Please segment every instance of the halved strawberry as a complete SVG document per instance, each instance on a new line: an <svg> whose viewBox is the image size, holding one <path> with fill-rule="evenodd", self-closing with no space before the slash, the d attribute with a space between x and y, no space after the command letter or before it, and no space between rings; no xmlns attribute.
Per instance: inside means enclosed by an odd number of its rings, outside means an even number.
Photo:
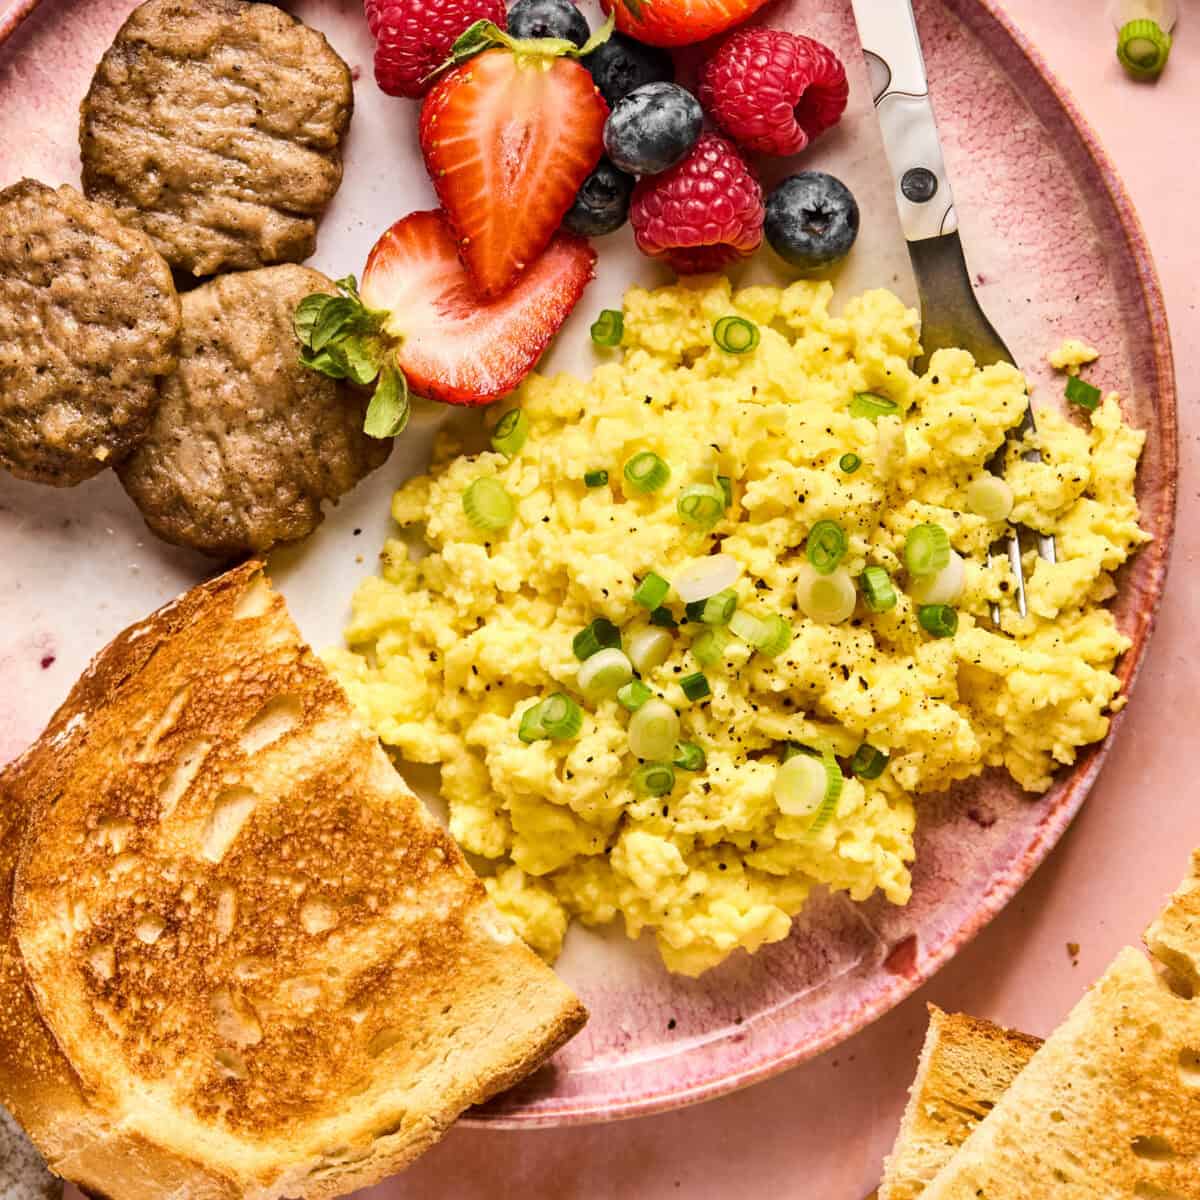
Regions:
<svg viewBox="0 0 1200 1200"><path fill-rule="evenodd" d="M668 47L697 43L742 23L765 4L768 0L600 0L605 12L616 11L616 29L646 44Z"/></svg>
<svg viewBox="0 0 1200 1200"><path fill-rule="evenodd" d="M437 194L458 240L458 250L479 292L488 297L500 296L548 245L580 187L602 157L604 124L609 110L587 70L575 59L521 51L519 47L487 49L449 72L425 98L420 116L420 144Z"/></svg>
<svg viewBox="0 0 1200 1200"><path fill-rule="evenodd" d="M557 235L505 296L491 302L478 298L457 254L454 236L443 213L415 212L395 223L377 242L368 258L361 285L362 300L368 309L383 312L383 332L396 340L395 363L403 370L414 393L451 404L483 405L509 392L529 373L578 300L594 273L595 253L585 241L567 233Z"/></svg>

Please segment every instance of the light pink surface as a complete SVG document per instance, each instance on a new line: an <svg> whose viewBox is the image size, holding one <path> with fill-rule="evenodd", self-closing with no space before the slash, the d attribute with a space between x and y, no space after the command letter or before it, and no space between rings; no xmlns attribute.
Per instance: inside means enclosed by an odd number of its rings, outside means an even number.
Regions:
<svg viewBox="0 0 1200 1200"><path fill-rule="evenodd" d="M1171 581L1130 716L1092 795L1063 841L1003 915L918 994L841 1048L753 1089L699 1107L612 1126L520 1133L458 1129L402 1179L368 1193L374 1197L458 1200L546 1197L561 1200L758 1197L858 1200L877 1183L880 1160L891 1143L923 1030L926 1001L985 1015L1043 1035L1054 1027L1119 946L1133 941L1185 869L1188 848L1200 842L1200 793L1187 749L1194 746L1200 661L1193 648L1200 619L1200 595L1186 584L1198 568L1200 500L1200 418L1189 405L1200 370L1200 275L1195 248L1200 242L1200 175L1194 168L1194 114L1200 110L1200 25L1183 26L1168 75L1152 89L1130 84L1110 57L1112 36L1100 0L1009 0L1005 6L1070 89L1115 159L1147 229L1163 282L1174 333L1180 393L1180 504ZM1067 956L1067 942L1080 943L1078 966Z"/></svg>

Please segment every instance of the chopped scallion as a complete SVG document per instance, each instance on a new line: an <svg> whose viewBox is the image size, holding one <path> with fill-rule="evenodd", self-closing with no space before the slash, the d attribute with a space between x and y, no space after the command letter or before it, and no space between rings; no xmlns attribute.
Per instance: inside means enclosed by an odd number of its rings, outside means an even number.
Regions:
<svg viewBox="0 0 1200 1200"><path fill-rule="evenodd" d="M1083 408L1088 411L1094 411L1098 406L1102 397L1101 390L1093 385L1076 376L1072 376L1067 381L1065 388L1066 399L1071 403Z"/></svg>
<svg viewBox="0 0 1200 1200"><path fill-rule="evenodd" d="M750 321L738 316L727 316L718 320L713 327L713 338L718 347L727 353L741 355L753 350L759 344L760 336L758 327Z"/></svg>
<svg viewBox="0 0 1200 1200"><path fill-rule="evenodd" d="M601 311L597 319L590 327L591 338L595 344L607 347L614 347L621 343L623 336L623 312L616 310L606 309Z"/></svg>
<svg viewBox="0 0 1200 1200"><path fill-rule="evenodd" d="M857 591L847 568L840 566L828 575L822 575L811 564L806 561L801 564L796 576L796 602L801 611L812 620L822 624L839 624L853 616L857 600Z"/></svg>
<svg viewBox="0 0 1200 1200"><path fill-rule="evenodd" d="M670 468L656 453L649 451L642 451L632 456L625 464L623 472L626 480L635 491L645 494L653 493L661 489L670 478Z"/></svg>
<svg viewBox="0 0 1200 1200"><path fill-rule="evenodd" d="M927 523L914 526L907 534L904 551L904 561L909 574L915 576L933 575L942 570L950 560L950 539L946 531L939 525Z"/></svg>
<svg viewBox="0 0 1200 1200"><path fill-rule="evenodd" d="M678 623L672 611L664 606L659 606L652 611L649 616L649 622L653 625L666 628L676 628Z"/></svg>
<svg viewBox="0 0 1200 1200"><path fill-rule="evenodd" d="M871 392L861 392L854 395L849 408L850 416L858 418L867 418L874 421L882 416L895 415L900 411L899 406L894 400Z"/></svg>
<svg viewBox="0 0 1200 1200"><path fill-rule="evenodd" d="M463 508L469 522L478 529L487 532L498 532L510 525L516 514L516 506L511 496L495 478L485 477L474 480L462 493Z"/></svg>
<svg viewBox="0 0 1200 1200"><path fill-rule="evenodd" d="M715 484L694 484L682 489L677 502L677 511L680 517L686 524L701 530L711 529L723 516L726 505L725 494L722 488Z"/></svg>
<svg viewBox="0 0 1200 1200"><path fill-rule="evenodd" d="M828 575L836 569L846 554L848 544L846 534L840 525L830 519L817 522L810 531L806 545L806 551L809 562L821 574Z"/></svg>
<svg viewBox="0 0 1200 1200"><path fill-rule="evenodd" d="M990 522L1006 521L1011 514L1015 501L1013 490L1005 480L992 474L984 474L970 482L966 489L966 505L972 512Z"/></svg>
<svg viewBox="0 0 1200 1200"><path fill-rule="evenodd" d="M917 611L918 620L924 630L934 637L941 638L953 636L957 632L958 622L958 615L955 609L945 604L931 604L920 606Z"/></svg>
<svg viewBox="0 0 1200 1200"><path fill-rule="evenodd" d="M609 481L609 474L607 470L601 469L587 471L583 477L585 485L589 488L596 488L606 486Z"/></svg>
<svg viewBox="0 0 1200 1200"><path fill-rule="evenodd" d="M705 668L713 666L720 662L730 639L730 635L724 627L708 628L693 641L690 648L693 656L700 665Z"/></svg>
<svg viewBox="0 0 1200 1200"><path fill-rule="evenodd" d="M641 581L633 594L634 601L641 606L652 610L657 608L663 603L670 589L670 584L666 579L654 572L650 572Z"/></svg>
<svg viewBox="0 0 1200 1200"><path fill-rule="evenodd" d="M738 599L736 592L731 589L725 589L704 600L696 602L698 609L697 617L700 622L709 625L727 625L737 607ZM689 617L693 606L688 605Z"/></svg>
<svg viewBox="0 0 1200 1200"><path fill-rule="evenodd" d="M541 712L542 706L540 702L532 705L523 712L518 734L521 741L528 744L546 738L546 732L541 722Z"/></svg>
<svg viewBox="0 0 1200 1200"><path fill-rule="evenodd" d="M504 414L494 428L491 438L491 444L494 449L510 458L515 457L526 443L529 433L529 421L522 409L514 409Z"/></svg>
<svg viewBox="0 0 1200 1200"><path fill-rule="evenodd" d="M675 775L673 767L667 763L646 763L639 767L634 773L631 779L632 788L638 795L659 796L668 794L675 786Z"/></svg>
<svg viewBox="0 0 1200 1200"><path fill-rule="evenodd" d="M887 571L880 566L868 566L860 576L859 581L867 607L874 613L881 613L894 608L897 602L897 595Z"/></svg>
<svg viewBox="0 0 1200 1200"><path fill-rule="evenodd" d="M635 757L648 761L669 760L673 754L675 745L679 738L680 722L677 712L663 700L651 699L642 704L634 713L629 723L628 738L630 748Z"/></svg>
<svg viewBox="0 0 1200 1200"><path fill-rule="evenodd" d="M711 689L707 677L702 673L697 672L683 677L679 682L680 688L689 701L696 702L711 696Z"/></svg>
<svg viewBox="0 0 1200 1200"><path fill-rule="evenodd" d="M717 476L717 483L721 488L724 495L726 508L732 507L733 501L733 495L732 482L730 476Z"/></svg>
<svg viewBox="0 0 1200 1200"><path fill-rule="evenodd" d="M852 453L848 453L841 456L839 460L839 466L842 471L847 474L853 474L862 466L862 460L859 455Z"/></svg>
<svg viewBox="0 0 1200 1200"><path fill-rule="evenodd" d="M652 690L640 680L635 679L621 687L617 693L617 701L630 712L635 712L654 696Z"/></svg>
<svg viewBox="0 0 1200 1200"><path fill-rule="evenodd" d="M553 694L541 703L539 719L546 736L556 741L574 737L579 733L582 722L582 713L578 704L566 694L560 692Z"/></svg>
<svg viewBox="0 0 1200 1200"><path fill-rule="evenodd" d="M864 742L858 748L852 758L850 764L851 773L860 779L871 780L879 778L888 764L889 755L868 743Z"/></svg>
<svg viewBox="0 0 1200 1200"><path fill-rule="evenodd" d="M664 663L670 656L673 646L673 636L664 629L651 627L637 630L628 638L628 657L634 668L640 675L645 675Z"/></svg>
<svg viewBox="0 0 1200 1200"><path fill-rule="evenodd" d="M785 816L812 819L806 831L810 835L820 831L834 812L844 784L844 780L833 754L826 752L817 757L802 752L786 760L777 770L773 791L777 806Z"/></svg>
<svg viewBox="0 0 1200 1200"><path fill-rule="evenodd" d="M703 770L706 765L706 756L703 750L695 743L687 742L679 742L676 747L673 762L675 766L681 769L693 772Z"/></svg>
<svg viewBox="0 0 1200 1200"><path fill-rule="evenodd" d="M619 648L605 647L588 657L580 666L577 679L580 690L593 702L612 696L633 677L633 667L630 660Z"/></svg>
<svg viewBox="0 0 1200 1200"><path fill-rule="evenodd" d="M741 567L738 561L729 554L721 553L691 560L676 573L672 581L676 593L685 604L704 599L734 584L740 576Z"/></svg>
<svg viewBox="0 0 1200 1200"><path fill-rule="evenodd" d="M573 652L578 660L585 661L600 650L607 647L621 648L620 632L616 625L605 618L596 618L586 627L574 636L572 644Z"/></svg>
<svg viewBox="0 0 1200 1200"><path fill-rule="evenodd" d="M775 657L790 645L792 638L792 630L787 621L776 613L762 619L740 610L734 613L729 623L729 628L737 637L753 646L759 652L769 657Z"/></svg>

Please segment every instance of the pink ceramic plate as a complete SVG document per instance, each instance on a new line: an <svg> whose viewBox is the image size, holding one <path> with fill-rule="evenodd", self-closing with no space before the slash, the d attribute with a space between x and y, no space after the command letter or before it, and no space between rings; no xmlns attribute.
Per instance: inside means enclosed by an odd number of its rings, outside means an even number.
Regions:
<svg viewBox="0 0 1200 1200"><path fill-rule="evenodd" d="M1083 801L1105 757L1102 747L1089 750L1044 798L1023 797L1005 778L990 777L922 807L912 905L904 909L825 896L815 901L787 942L736 959L698 981L670 979L646 944L574 930L560 967L593 1011L590 1025L545 1071L476 1115L491 1124L544 1125L648 1113L717 1095L766 1077L845 1039L890 1008L946 961L1007 902L1045 856ZM1157 538L1122 577L1116 614L1134 644L1119 668L1128 686L1141 663L1163 585L1174 512L1176 468L1175 396L1168 333L1153 264L1121 183L1076 109L992 0L924 0L917 4L932 86L969 257L983 303L1046 401L1061 393L1044 368L1044 353L1066 335L1084 335L1104 352L1093 378L1122 392L1130 419L1149 433L1138 486L1145 524ZM31 740L87 659L112 634L200 576L208 564L155 543L110 477L62 493L0 478L0 642L0 762ZM77 181L76 112L94 65L134 0L0 0L0 186L28 173L50 182ZM359 269L377 233L401 214L433 202L415 151L415 106L380 96L372 81L369 43L357 0L309 0L295 6L360 73L344 186L324 224L315 265L338 275ZM840 294L881 284L913 294L847 0L794 0L766 10L767 22L811 33L843 53L855 85L848 118L805 157L805 164L835 172L854 188L864 212L864 234L837 283ZM401 477L422 467L432 430L447 412L422 411L387 467L340 505L309 544L274 557L273 568L309 637L319 645L336 640L349 593L388 529L387 497ZM595 359L586 334L591 313L617 302L625 285L665 280L621 234L602 243L600 275L551 356L553 367L586 370ZM762 253L742 276L770 279L773 268Z"/></svg>

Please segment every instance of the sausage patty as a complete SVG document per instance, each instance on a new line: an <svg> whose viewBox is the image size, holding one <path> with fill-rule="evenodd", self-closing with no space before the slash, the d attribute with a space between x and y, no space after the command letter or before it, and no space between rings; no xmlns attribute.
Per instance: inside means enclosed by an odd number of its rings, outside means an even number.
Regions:
<svg viewBox="0 0 1200 1200"><path fill-rule="evenodd" d="M123 218L144 228L173 267L198 275L305 259L315 248L317 221L336 192L342 177L340 142L350 120L353 98L350 70L321 35L270 4L231 0L150 0L133 12L100 62L82 106L80 135L85 193L115 206Z"/></svg>
<svg viewBox="0 0 1200 1200"><path fill-rule="evenodd" d="M180 322L180 303L167 265L144 233L124 227L108 207L90 202L69 186L53 189L30 179L0 191L0 464L21 478L59 486L75 485L127 455L146 430L158 401L161 378L174 369Z"/></svg>
<svg viewBox="0 0 1200 1200"><path fill-rule="evenodd" d="M387 459L393 442L370 438L361 431L367 401L361 394L301 365L291 317L299 301L312 292L336 290L326 276L302 266L285 265L221 277L183 295L183 328L179 368L164 385L162 401L147 438L118 471L122 482L152 530L166 540L221 557L264 551L274 544L306 537L322 521L321 502L341 496Z"/></svg>

